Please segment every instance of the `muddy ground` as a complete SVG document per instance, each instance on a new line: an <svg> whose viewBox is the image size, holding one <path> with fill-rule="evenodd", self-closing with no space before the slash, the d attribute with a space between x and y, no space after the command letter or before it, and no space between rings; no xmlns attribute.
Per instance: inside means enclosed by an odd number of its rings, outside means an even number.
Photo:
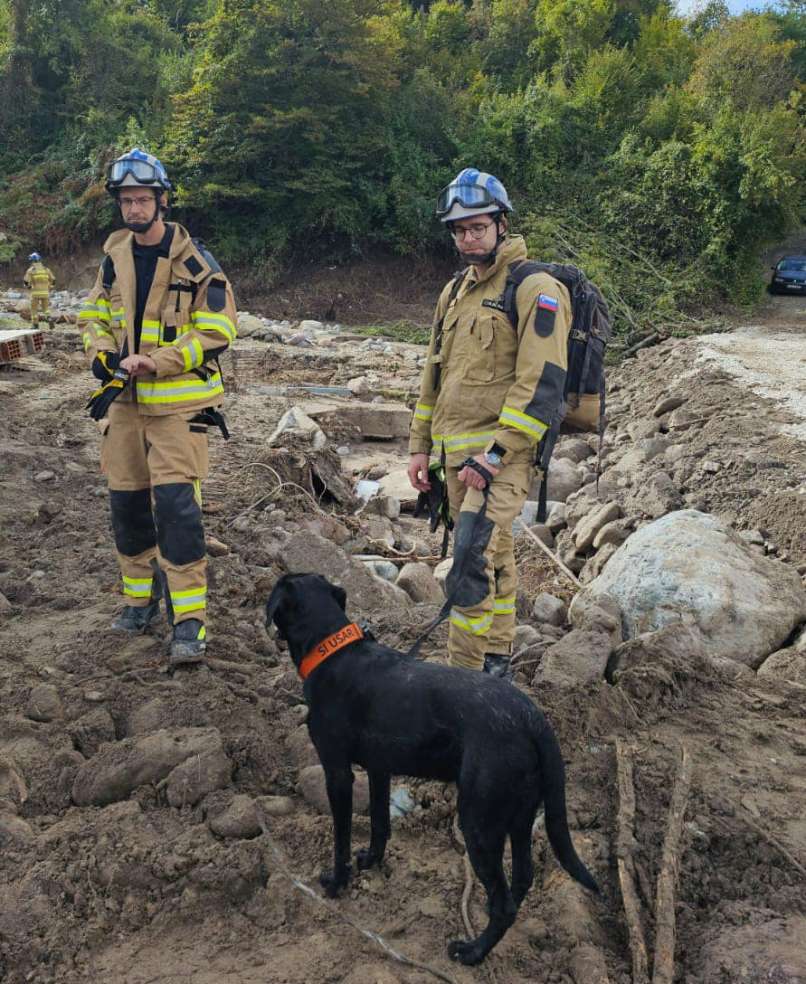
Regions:
<svg viewBox="0 0 806 984"><path fill-rule="evenodd" d="M637 886L651 951L656 892L671 792L683 742L693 761L693 781L684 825L677 904L676 982L802 984L806 979L806 729L803 687L761 678L748 683L672 656L614 684L529 691L547 712L559 735L567 765L570 822L577 847L604 889L595 901L556 870L540 828L535 833L536 881L514 926L483 967L469 969L449 962L446 941L464 934L461 903L466 878L463 857L452 834L453 790L435 783L407 783L417 807L395 824L383 871L364 872L334 907L315 902L288 879L289 872L313 886L330 852L330 821L301 796L297 785L302 762L291 746L304 716L300 689L288 660L264 632L262 607L282 564L274 532L311 518L313 506L290 487L277 497L263 467L265 437L290 402L259 387L304 379L337 384L368 370L395 377L397 389L416 380L410 360L340 345L322 356L278 344L242 342L241 369L229 375L232 442L211 439L212 471L205 499L207 533L230 547L227 556L210 557L212 665L166 674L162 665L167 627L132 641L106 631L119 602L104 486L97 469L98 435L82 409L92 383L83 365L75 329L58 327L41 357L24 368L0 371L0 591L10 603L0 617L0 788L16 808L0 821L0 981L42 984L297 984L426 984L435 974L398 963L339 915L382 936L396 950L458 983L627 984L634 979L616 863L616 738L635 748ZM719 364L701 386L702 352L692 340L674 364L689 366L692 398L710 410L693 438L717 457L728 446L758 452L753 467L727 466L697 489L701 507L726 515L740 528L759 528L789 564L805 564L806 444L792 432L795 411L767 394L751 395ZM231 784L193 806L171 807L158 785L142 784L127 800L100 808L71 805L73 777L102 745L156 728L217 727L233 767ZM652 352L612 373L616 423L648 409L665 392L664 354ZM270 817L270 837L221 838L208 821L236 795L288 797L291 812ZM806 303L774 298L754 323L794 338L806 360ZM390 611L372 619L378 637L400 646L413 639L423 615ZM527 590L562 592L556 571L534 550L519 548ZM31 720L30 692L44 682L56 688L63 708L52 721ZM353 442L350 461L404 455L403 445ZM468 912L477 927L485 918L477 885ZM368 820L358 815L353 828L356 847L368 839ZM9 760L25 786L9 790ZM634 393L640 379L641 400L619 401L619 391Z"/></svg>

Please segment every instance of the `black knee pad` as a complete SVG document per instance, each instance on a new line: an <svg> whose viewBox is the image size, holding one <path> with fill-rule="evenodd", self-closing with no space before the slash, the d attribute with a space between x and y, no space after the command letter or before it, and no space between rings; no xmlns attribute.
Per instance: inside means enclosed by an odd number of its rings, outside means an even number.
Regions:
<svg viewBox="0 0 806 984"><path fill-rule="evenodd" d="M487 574L484 553L489 543L495 524L484 515L468 512L460 512L456 526L454 546L454 561L446 582L447 595L453 598L453 604L458 607L471 607L480 603L490 593L490 586Z"/></svg>
<svg viewBox="0 0 806 984"><path fill-rule="evenodd" d="M153 490L158 544L161 555L172 564L183 565L202 559L205 554L205 542L201 509L194 495L194 486L190 483L171 483L155 486Z"/></svg>
<svg viewBox="0 0 806 984"><path fill-rule="evenodd" d="M157 544L156 533L151 507L151 493L149 488L135 491L124 491L110 490L110 499L112 526L116 548L120 554L130 557L136 557Z"/></svg>

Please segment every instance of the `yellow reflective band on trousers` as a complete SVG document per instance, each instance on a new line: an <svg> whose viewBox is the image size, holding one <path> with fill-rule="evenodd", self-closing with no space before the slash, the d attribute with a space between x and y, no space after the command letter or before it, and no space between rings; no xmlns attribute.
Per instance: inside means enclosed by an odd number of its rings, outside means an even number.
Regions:
<svg viewBox="0 0 806 984"><path fill-rule="evenodd" d="M151 596L153 579L152 577L140 578L133 578L122 575L123 587L123 593L128 596L135 598L147 598Z"/></svg>
<svg viewBox="0 0 806 984"><path fill-rule="evenodd" d="M494 615L507 615L515 613L516 598L515 594L507 597L496 598L494 604Z"/></svg>
<svg viewBox="0 0 806 984"><path fill-rule="evenodd" d="M433 453L438 454L443 450L448 453L475 448L485 448L494 435L494 431L486 431L482 432L469 432L460 434L448 435L432 434Z"/></svg>
<svg viewBox="0 0 806 984"><path fill-rule="evenodd" d="M206 608L206 587L202 587L180 591L171 591L170 594L173 610L175 614L183 614L190 611L201 610Z"/></svg>
<svg viewBox="0 0 806 984"><path fill-rule="evenodd" d="M488 633L492 625L493 617L492 613L488 613L480 616L473 617L469 617L462 614L455 609L452 609L449 621L456 627L473 635L478 636L484 635Z"/></svg>
<svg viewBox="0 0 806 984"><path fill-rule="evenodd" d="M547 429L547 425L539 419L510 407L504 406L501 411L499 418L499 423L503 426L508 426L521 431L538 440L542 438Z"/></svg>
<svg viewBox="0 0 806 984"><path fill-rule="evenodd" d="M220 374L216 371L208 379L194 378L178 380L163 380L149 381L138 378L136 382L137 386L137 399L139 403L151 405L158 404L172 404L213 398L222 396L224 392Z"/></svg>
<svg viewBox="0 0 806 984"><path fill-rule="evenodd" d="M415 408L414 418L426 421L431 419L433 415L433 405L429 405L418 403Z"/></svg>
<svg viewBox="0 0 806 984"><path fill-rule="evenodd" d="M197 329L205 331L215 331L223 335L230 343L235 340L237 333L234 325L230 318L225 315L219 314L215 314L205 311L201 311L192 313L191 318L194 325Z"/></svg>

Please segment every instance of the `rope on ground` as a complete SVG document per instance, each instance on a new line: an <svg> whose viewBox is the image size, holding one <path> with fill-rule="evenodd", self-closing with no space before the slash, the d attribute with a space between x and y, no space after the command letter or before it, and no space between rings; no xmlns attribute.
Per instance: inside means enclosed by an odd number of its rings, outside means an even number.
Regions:
<svg viewBox="0 0 806 984"><path fill-rule="evenodd" d="M246 515L267 500L272 498L285 488L293 488L303 493L311 503L316 511L322 515L326 515L310 492L297 483L284 481L278 472L271 466L262 462L255 461L244 464L237 474L249 468L255 467L262 468L270 472L279 484L269 492L261 496L244 510L237 515L227 524L227 528L231 528L237 520Z"/></svg>
<svg viewBox="0 0 806 984"><path fill-rule="evenodd" d="M578 588L582 589L582 584L573 573L528 527L524 525L522 528L527 535L546 555L574 584Z"/></svg>
<svg viewBox="0 0 806 984"><path fill-rule="evenodd" d="M633 984L648 984L648 957L641 916L641 908L635 886L634 845L635 792L633 774L633 751L620 739L616 739L617 774L619 801L617 820L617 867L627 925L630 948L632 954Z"/></svg>
<svg viewBox="0 0 806 984"><path fill-rule="evenodd" d="M465 880L461 900L461 914L466 933L469 938L474 938L477 934L469 913L469 902L472 894L473 884L473 871L459 826L457 812L453 819L452 831L456 845L462 849L464 873Z"/></svg>
<svg viewBox="0 0 806 984"><path fill-rule="evenodd" d="M333 903L319 894L290 871L283 855L272 839L268 827L266 814L260 803L256 801L255 805L258 820L263 836L281 874L296 888L341 921L346 924L377 945L390 957L400 963L423 971L448 984L457 984L455 979L430 966L403 955L392 947L380 934L362 927Z"/></svg>
<svg viewBox="0 0 806 984"><path fill-rule="evenodd" d="M675 944L675 901L680 865L680 844L691 782L691 760L687 747L682 745L681 759L671 798L668 823L663 852L662 864L657 886L655 948L652 984L673 984Z"/></svg>

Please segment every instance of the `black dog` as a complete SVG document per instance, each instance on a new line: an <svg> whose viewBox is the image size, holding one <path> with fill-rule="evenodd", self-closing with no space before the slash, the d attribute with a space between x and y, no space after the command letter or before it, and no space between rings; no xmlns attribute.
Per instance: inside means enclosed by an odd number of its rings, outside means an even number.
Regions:
<svg viewBox="0 0 806 984"><path fill-rule="evenodd" d="M309 707L308 728L323 766L334 825L334 868L319 879L329 896L335 897L350 880L353 762L366 769L369 779L371 814L371 844L355 856L359 870L381 863L390 833L390 776L401 775L457 782L459 818L470 861L488 896L489 923L476 940L450 942L449 956L466 964L478 964L506 933L533 881L532 832L537 809L544 802L547 837L562 867L583 886L598 892L597 884L576 854L567 825L564 767L556 737L542 714L527 697L510 684L482 673L414 660L367 638L345 616L346 593L318 574L284 575L273 589L267 604L267 627L273 620L305 682L304 693ZM502 864L506 836L511 837L512 885L508 886Z"/></svg>

